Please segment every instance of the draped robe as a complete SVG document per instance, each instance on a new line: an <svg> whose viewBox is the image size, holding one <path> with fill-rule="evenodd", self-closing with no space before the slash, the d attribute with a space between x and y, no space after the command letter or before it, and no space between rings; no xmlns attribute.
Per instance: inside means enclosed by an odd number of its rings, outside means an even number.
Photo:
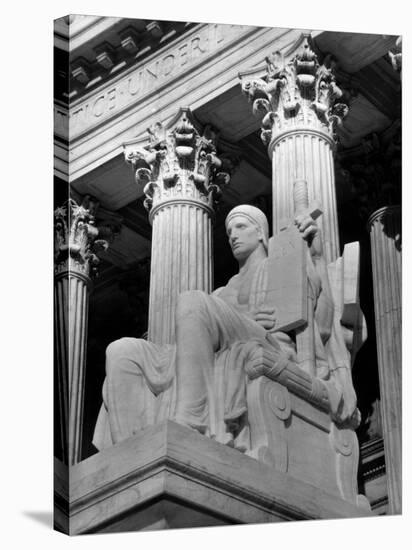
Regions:
<svg viewBox="0 0 412 550"><path fill-rule="evenodd" d="M209 295L201 291L186 291L179 296L176 314L176 331L180 336L175 345L161 346L142 339L123 338L109 345L106 352L106 378L103 388L103 402L96 425L93 443L100 450L130 437L142 429L166 419L171 419L194 428L208 436L244 451L250 449L250 437L247 421L247 376L245 372L246 351L254 341L258 342L267 337L267 331L253 319L252 312L264 305L267 285L267 259L260 262L250 278L243 286L237 274L226 285ZM350 359L340 331L340 321L336 315L324 315L334 305L323 273L318 273L311 260L308 263L308 278L315 296L315 333L316 367L322 378L333 388L333 413L338 414L343 412L345 394L353 401L350 371ZM297 360L295 346L290 335L275 331L270 339L274 352L293 361ZM211 367L203 358L198 356L192 332L194 324L200 329L199 348L209 349L214 355ZM188 348L194 359L188 370L179 365L177 357ZM186 375L194 377L193 391L187 384Z"/></svg>

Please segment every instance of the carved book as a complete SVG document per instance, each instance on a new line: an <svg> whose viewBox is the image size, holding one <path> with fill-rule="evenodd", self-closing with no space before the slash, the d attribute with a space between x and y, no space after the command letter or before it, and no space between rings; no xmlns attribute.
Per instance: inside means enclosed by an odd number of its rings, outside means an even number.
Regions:
<svg viewBox="0 0 412 550"><path fill-rule="evenodd" d="M54 88L55 200L54 210L55 416L55 529L71 535L294 520L362 517L401 512L401 233L400 226L401 86L401 38L395 36L225 24L71 15L55 20Z"/></svg>

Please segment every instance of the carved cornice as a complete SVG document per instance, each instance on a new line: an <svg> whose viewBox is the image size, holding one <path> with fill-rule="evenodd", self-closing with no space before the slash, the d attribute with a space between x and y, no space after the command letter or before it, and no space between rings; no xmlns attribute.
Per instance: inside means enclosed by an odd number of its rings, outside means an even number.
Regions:
<svg viewBox="0 0 412 550"><path fill-rule="evenodd" d="M96 211L98 207L98 202L86 196L81 205L77 204L71 197L63 206L57 208L54 213L54 263L56 276L70 272L84 278L88 282L91 275L96 274L96 269L99 262L97 255L98 251L105 251L117 230L113 224L103 224L99 227L96 226Z"/></svg>
<svg viewBox="0 0 412 550"><path fill-rule="evenodd" d="M317 56L311 48L306 36L300 50L290 61L286 61L284 55L280 52L275 52L266 58L266 74L261 78L242 81L242 89L252 104L254 114L262 117L262 131L261 136L264 144L268 146L280 133L305 128L320 132L336 140L336 130L341 124L348 111L348 107L345 103L336 101L342 98L343 93L336 83L334 72L334 64L331 56L327 56L321 65Z"/></svg>
<svg viewBox="0 0 412 550"><path fill-rule="evenodd" d="M69 50L71 54L70 65L67 69L70 74L70 94L68 87L58 99L77 99L116 74L119 69L123 70L162 47L169 42L182 34L195 25L190 23L170 22L162 22L138 19L112 18L96 18L90 17L89 28L90 39L83 42L75 34L70 34L77 23L77 19L57 20L55 27L55 36L58 37L66 31L65 44L60 40L56 39L56 46L60 49Z"/></svg>
<svg viewBox="0 0 412 550"><path fill-rule="evenodd" d="M167 45L131 66L113 73L109 80L72 104L66 118L70 118L70 144L71 160L70 180L75 186L78 179L117 156L119 144L139 136L144 139L147 128L159 117L153 111L153 97L156 96L156 112L161 114L162 120L169 120L176 111L176 105L191 105L199 101L206 103L219 94L218 90L233 87L240 61L246 57L252 67L264 57L269 46L280 39L283 43L297 37L297 31L236 26L203 24L195 26ZM64 130L67 125L60 119L65 115L59 115L59 123L55 130L57 135L68 135ZM68 175L61 168L61 177L67 181ZM107 141L101 141L102 132L107 136ZM220 78L210 78L211 71ZM252 42L257 48L250 50ZM250 112L252 123L257 126ZM81 142L82 147L75 146ZM151 73L157 74L157 79Z"/></svg>
<svg viewBox="0 0 412 550"><path fill-rule="evenodd" d="M124 144L125 159L133 168L136 184L144 186L145 198L144 205L149 211L171 201L190 201L212 209L219 199L223 188L229 183L231 174L238 161L235 155L228 153L217 156L217 134L209 125L202 129L195 120L190 110L183 107L174 119L166 125L157 123L148 130L150 142L146 147L140 147L132 142Z"/></svg>

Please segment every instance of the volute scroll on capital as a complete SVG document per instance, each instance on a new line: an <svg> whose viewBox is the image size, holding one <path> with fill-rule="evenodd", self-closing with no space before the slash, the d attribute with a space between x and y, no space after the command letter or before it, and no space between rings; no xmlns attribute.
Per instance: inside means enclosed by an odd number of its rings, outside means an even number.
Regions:
<svg viewBox="0 0 412 550"><path fill-rule="evenodd" d="M307 128L316 129L336 140L336 133L348 111L348 106L342 101L343 91L337 86L334 71L334 64L331 56L326 56L321 65L316 54L312 49L306 36L302 46L298 52L290 61L286 61L284 55L278 50L265 58L266 64L265 74L261 78L245 79L242 83L242 90L253 106L253 114L262 117L262 126L261 137L264 144L268 146L278 134L289 130Z"/></svg>
<svg viewBox="0 0 412 550"><path fill-rule="evenodd" d="M96 214L98 207L98 202L87 195L80 204L70 197L62 206L57 208L54 213L54 256L55 276L69 271L86 278L97 275L97 267L100 261L97 254L106 251L115 234L119 232L119 229L105 224L99 226L96 221Z"/></svg>
<svg viewBox="0 0 412 550"><path fill-rule="evenodd" d="M202 129L193 116L190 110L186 108L182 108L174 119L166 125L158 122L148 129L149 137L149 144L145 146L135 146L131 143L125 144L125 161L133 166L136 183L143 186L143 191L146 197L144 204L147 210L165 201L183 199L192 199L212 207L219 201L222 190L230 181L231 174L238 161L235 155L227 154L218 155L217 151L218 133L210 126L206 126Z"/></svg>

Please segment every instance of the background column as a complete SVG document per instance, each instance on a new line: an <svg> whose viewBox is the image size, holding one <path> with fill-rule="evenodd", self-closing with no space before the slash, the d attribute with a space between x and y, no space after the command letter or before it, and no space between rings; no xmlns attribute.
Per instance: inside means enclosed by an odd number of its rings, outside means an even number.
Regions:
<svg viewBox="0 0 412 550"><path fill-rule="evenodd" d="M400 514L402 510L402 368L401 360L402 340L401 255L401 214L399 206L391 206L378 209L369 219L369 226L371 241L374 299L379 374L380 381L382 420L386 468L388 484L389 514Z"/></svg>
<svg viewBox="0 0 412 550"><path fill-rule="evenodd" d="M62 461L67 464L71 465L81 461L81 450L85 369L85 357L87 337L89 294L91 283L91 273L98 260L93 250L100 246L107 248L107 242L97 239L99 231L94 225L94 217L90 209L70 199L55 211L55 263L54 316L55 360L59 409Z"/></svg>
<svg viewBox="0 0 412 550"><path fill-rule="evenodd" d="M273 233L277 234L294 220L293 195L293 184L295 180L306 180L308 184L309 203L316 199L320 204L323 214L317 221L322 230L326 262L331 263L340 255L333 155L335 142L335 131L348 109L345 104L335 102L343 94L336 84L332 69L325 64L320 64L316 55L305 38L295 54L288 62L281 53L277 52L266 58L266 73L263 77L243 81L242 89L253 104L253 110L255 114L262 116L262 138L272 159L273 211Z"/></svg>

